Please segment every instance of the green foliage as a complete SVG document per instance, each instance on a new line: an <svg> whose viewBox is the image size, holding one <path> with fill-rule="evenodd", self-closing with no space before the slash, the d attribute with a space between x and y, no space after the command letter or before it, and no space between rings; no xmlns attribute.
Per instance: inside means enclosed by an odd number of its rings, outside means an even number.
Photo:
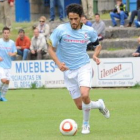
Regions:
<svg viewBox="0 0 140 140"><path fill-rule="evenodd" d="M37 84L38 83L34 82L32 84L31 82L31 87L29 88L33 89L36 89L37 88Z"/></svg>
<svg viewBox="0 0 140 140"><path fill-rule="evenodd" d="M136 83L132 88L136 88L134 89L140 88L140 83Z"/></svg>
<svg viewBox="0 0 140 140"><path fill-rule="evenodd" d="M109 119L104 118L102 114L97 110L91 110L90 120L91 132L89 135L82 135L81 132L82 119L83 113L77 109L67 90L65 89L43 89L13 90L9 90L6 98L9 100L6 102L0 102L0 140L86 140L84 139L91 140L139 140L140 136L140 128L139 124L140 114L139 108L140 104L140 89L122 89L113 88L109 89L92 89L90 93L91 100L96 100L100 98L103 98L106 104L109 109L111 114L111 118ZM78 125L78 133L74 136L62 136L59 131L59 125L62 120L68 118L75 119Z"/></svg>
<svg viewBox="0 0 140 140"><path fill-rule="evenodd" d="M31 86L30 89L45 89L45 86L43 85L40 87L38 87L37 82L33 82L32 84L31 82Z"/></svg>

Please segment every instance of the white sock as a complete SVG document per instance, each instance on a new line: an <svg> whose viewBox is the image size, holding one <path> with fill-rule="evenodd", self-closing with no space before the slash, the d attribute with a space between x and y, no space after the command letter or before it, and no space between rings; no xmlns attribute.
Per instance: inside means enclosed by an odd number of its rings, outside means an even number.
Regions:
<svg viewBox="0 0 140 140"><path fill-rule="evenodd" d="M83 114L83 124L89 124L89 120L90 114L91 104L90 103L88 104L84 104L86 103L82 102L82 106Z"/></svg>
<svg viewBox="0 0 140 140"><path fill-rule="evenodd" d="M1 97L5 97L6 94L8 90L9 84L3 84L1 91Z"/></svg>
<svg viewBox="0 0 140 140"><path fill-rule="evenodd" d="M90 102L91 104L91 109L100 109L101 107L101 105L99 101L92 101Z"/></svg>

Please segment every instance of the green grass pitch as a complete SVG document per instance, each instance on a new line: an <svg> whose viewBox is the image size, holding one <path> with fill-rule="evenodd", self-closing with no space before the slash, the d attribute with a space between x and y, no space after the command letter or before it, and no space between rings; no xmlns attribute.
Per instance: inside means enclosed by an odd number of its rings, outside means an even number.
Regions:
<svg viewBox="0 0 140 140"><path fill-rule="evenodd" d="M85 135L81 134L82 116L82 112L77 109L66 89L54 89L18 90L9 90L6 96L9 102L0 102L0 140L86 140L139 140L140 138L140 89L131 89L133 88L125 89L118 89L114 88L112 89L92 89L90 95L91 99L96 100L102 97L105 101L106 105L109 109L111 114L111 118L109 119L104 118L101 113L97 110L92 110L91 113L90 120L91 132L89 135ZM79 128L77 134L74 136L64 136L60 134L59 129L59 125L62 120L69 118L74 119L77 123Z"/></svg>

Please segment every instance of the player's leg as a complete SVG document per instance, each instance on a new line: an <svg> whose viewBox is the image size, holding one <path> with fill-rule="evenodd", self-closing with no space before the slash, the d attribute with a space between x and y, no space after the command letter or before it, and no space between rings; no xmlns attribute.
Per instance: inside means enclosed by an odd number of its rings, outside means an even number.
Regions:
<svg viewBox="0 0 140 140"><path fill-rule="evenodd" d="M1 77L1 81L3 84L1 88L1 96L0 101L7 101L7 99L5 97L8 90L10 79L10 70L8 69L3 69L4 71L2 76Z"/></svg>
<svg viewBox="0 0 140 140"><path fill-rule="evenodd" d="M1 80L3 84L2 88L1 89L1 97L0 101L7 101L7 99L5 97L8 90L9 84L9 80L5 79L1 79Z"/></svg>
<svg viewBox="0 0 140 140"><path fill-rule="evenodd" d="M0 100L1 98L1 93L2 95L1 91L3 86L3 80L2 80L5 76L4 69L0 67Z"/></svg>
<svg viewBox="0 0 140 140"><path fill-rule="evenodd" d="M107 111L105 107L104 102L100 99L97 101L91 101L89 95L90 90L91 86L92 79L93 73L92 68L90 64L88 64L82 67L78 70L78 82L80 89L81 96L82 102L83 118L83 128L82 133L85 134L89 133L90 132L89 128L89 124L90 110L93 109L99 109L102 114L103 112L103 115L107 115L104 113L108 113L104 111Z"/></svg>
<svg viewBox="0 0 140 140"><path fill-rule="evenodd" d="M82 134L86 134L90 133L90 124L89 126L90 113L91 107L89 95L90 88L89 87L81 86L80 88L82 103L83 117L82 133Z"/></svg>

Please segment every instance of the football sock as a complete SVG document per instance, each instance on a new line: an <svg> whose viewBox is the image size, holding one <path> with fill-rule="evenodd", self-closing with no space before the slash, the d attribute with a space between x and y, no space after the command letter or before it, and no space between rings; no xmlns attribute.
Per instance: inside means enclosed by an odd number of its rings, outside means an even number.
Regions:
<svg viewBox="0 0 140 140"><path fill-rule="evenodd" d="M3 84L0 80L0 99L1 97L1 92Z"/></svg>
<svg viewBox="0 0 140 140"><path fill-rule="evenodd" d="M82 102L82 106L83 114L83 124L89 124L89 120L90 114L91 104L90 103L88 104L84 104L86 103Z"/></svg>
<svg viewBox="0 0 140 140"><path fill-rule="evenodd" d="M91 103L91 109L100 109L101 106L99 101L93 101L89 102Z"/></svg>
<svg viewBox="0 0 140 140"><path fill-rule="evenodd" d="M1 97L5 97L6 94L9 86L8 84L3 84L1 91Z"/></svg>

